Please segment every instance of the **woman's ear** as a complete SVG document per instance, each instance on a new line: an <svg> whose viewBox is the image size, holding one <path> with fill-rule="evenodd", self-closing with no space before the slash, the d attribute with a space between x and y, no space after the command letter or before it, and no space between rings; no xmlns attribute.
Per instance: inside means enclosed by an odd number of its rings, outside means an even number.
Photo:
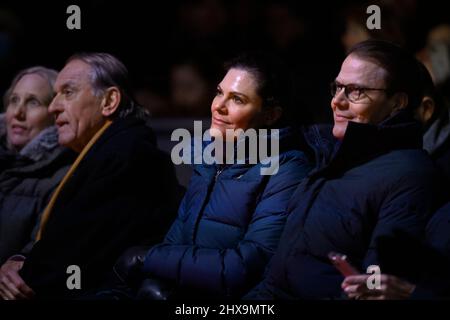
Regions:
<svg viewBox="0 0 450 320"><path fill-rule="evenodd" d="M281 118L282 114L283 111L281 107L277 106L269 108L265 111L264 118L265 125L270 127L271 126L275 123Z"/></svg>
<svg viewBox="0 0 450 320"><path fill-rule="evenodd" d="M116 87L111 87L106 90L102 99L102 115L106 117L108 117L112 115L117 110L121 100L121 95L120 90Z"/></svg>

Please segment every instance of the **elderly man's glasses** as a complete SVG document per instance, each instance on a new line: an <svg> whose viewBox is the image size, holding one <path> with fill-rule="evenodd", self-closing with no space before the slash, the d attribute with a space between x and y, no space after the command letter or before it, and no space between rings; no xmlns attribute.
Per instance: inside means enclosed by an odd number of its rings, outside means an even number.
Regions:
<svg viewBox="0 0 450 320"><path fill-rule="evenodd" d="M367 91L387 91L387 89L381 88L371 88L361 87L354 85L344 85L339 83L333 82L330 85L331 93L332 97L336 97L334 96L343 89L344 89L344 93L346 97L349 101L354 103L360 101L363 97L368 96L364 93Z"/></svg>

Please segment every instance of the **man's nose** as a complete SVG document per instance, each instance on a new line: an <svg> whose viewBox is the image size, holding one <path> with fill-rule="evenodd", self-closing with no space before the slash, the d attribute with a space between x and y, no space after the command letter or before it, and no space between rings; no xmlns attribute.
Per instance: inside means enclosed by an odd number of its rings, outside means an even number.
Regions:
<svg viewBox="0 0 450 320"><path fill-rule="evenodd" d="M345 95L345 89L343 88L341 89L336 91L335 95L332 98L331 102L331 106L334 108L344 108L348 106L348 100Z"/></svg>
<svg viewBox="0 0 450 320"><path fill-rule="evenodd" d="M59 101L59 97L57 96L55 96L51 102L48 108L48 112L54 114L62 112L62 105Z"/></svg>

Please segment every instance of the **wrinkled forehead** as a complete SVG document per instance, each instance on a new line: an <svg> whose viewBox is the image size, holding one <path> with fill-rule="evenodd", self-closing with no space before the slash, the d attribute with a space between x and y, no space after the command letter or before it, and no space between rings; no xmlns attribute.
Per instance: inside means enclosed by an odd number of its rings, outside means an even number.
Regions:
<svg viewBox="0 0 450 320"><path fill-rule="evenodd" d="M369 58L361 57L351 54L343 61L339 74L335 80L343 84L352 84L371 87L380 87L386 85L387 71L374 61Z"/></svg>
<svg viewBox="0 0 450 320"><path fill-rule="evenodd" d="M55 85L55 89L59 88L66 85L81 85L90 84L91 77L92 71L90 66L86 63L80 60L71 60L60 72L56 80Z"/></svg>

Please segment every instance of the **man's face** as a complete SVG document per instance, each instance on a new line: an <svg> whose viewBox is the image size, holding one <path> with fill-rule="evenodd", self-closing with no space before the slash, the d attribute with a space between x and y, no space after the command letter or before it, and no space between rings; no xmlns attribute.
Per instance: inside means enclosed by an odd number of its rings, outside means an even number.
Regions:
<svg viewBox="0 0 450 320"><path fill-rule="evenodd" d="M343 139L347 128L348 122L351 121L355 122L377 124L389 117L393 112L395 105L395 97L389 97L384 90L366 90L362 89L359 99L353 102L348 99L344 93L345 89L343 88L337 91L331 102L331 106L333 111L334 121L333 135L339 139ZM385 80L387 71L367 59L362 59L351 54L343 62L340 72L335 81L337 85L352 86L359 88L367 88L386 89L386 85Z"/></svg>
<svg viewBox="0 0 450 320"><path fill-rule="evenodd" d="M56 95L49 107L49 112L55 115L55 122L58 129L59 137L59 143L76 151L80 152L98 130L102 127L106 120L101 114L102 98L95 96L90 79L91 67L87 64L80 60L71 60L63 69L59 74L55 83L55 89Z"/></svg>

